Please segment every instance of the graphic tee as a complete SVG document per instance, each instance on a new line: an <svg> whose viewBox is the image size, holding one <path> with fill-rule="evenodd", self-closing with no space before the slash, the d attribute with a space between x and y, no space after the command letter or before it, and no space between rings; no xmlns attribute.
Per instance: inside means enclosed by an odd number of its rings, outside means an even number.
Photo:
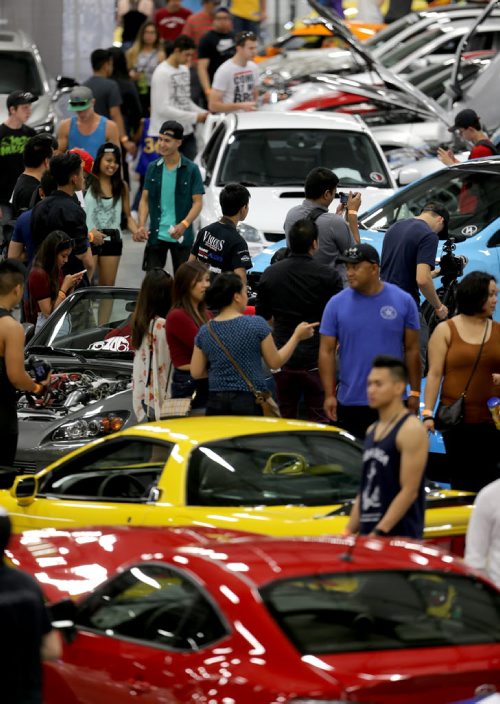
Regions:
<svg viewBox="0 0 500 704"><path fill-rule="evenodd" d="M215 273L231 272L238 268L250 269L252 264L246 241L232 224L221 222L215 222L200 230L197 236L191 252L198 260L208 265L210 272Z"/></svg>
<svg viewBox="0 0 500 704"><path fill-rule="evenodd" d="M13 129L2 123L0 126L0 203L9 204L18 177L23 172L24 168L23 152L26 144L31 137L35 135L35 130L23 124L20 129Z"/></svg>
<svg viewBox="0 0 500 704"><path fill-rule="evenodd" d="M254 88L258 86L259 76L257 65L253 62L247 62L246 66L242 67L233 62L233 60L228 60L219 67L215 73L212 86L213 89L223 92L222 102L227 103L236 103L249 102L254 100Z"/></svg>
<svg viewBox="0 0 500 704"><path fill-rule="evenodd" d="M234 33L225 34L211 30L204 35L200 41L198 49L198 59L209 59L208 72L211 82L217 70L220 66L234 55L235 51L235 46Z"/></svg>

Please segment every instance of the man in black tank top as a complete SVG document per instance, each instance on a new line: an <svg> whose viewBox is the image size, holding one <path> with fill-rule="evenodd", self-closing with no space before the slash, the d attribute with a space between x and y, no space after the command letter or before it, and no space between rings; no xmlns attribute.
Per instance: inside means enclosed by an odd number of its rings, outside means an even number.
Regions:
<svg viewBox="0 0 500 704"><path fill-rule="evenodd" d="M368 429L364 443L363 466L360 492L355 500L346 532L350 534L394 535L422 539L424 520L425 501L424 492L424 474L428 456L428 436L422 423L408 411L402 400L408 381L408 372L402 360L388 356L377 356L374 361L372 369L368 377L368 400L370 407L378 410L379 420Z"/></svg>
<svg viewBox="0 0 500 704"><path fill-rule="evenodd" d="M11 312L22 300L25 276L25 270L22 264L12 259L0 263L0 446L2 450L2 465L12 466L16 455L18 433L16 389L30 392L34 394L40 394L44 392L47 380L42 383L37 383L26 373L24 365L24 330L20 323L12 317Z"/></svg>

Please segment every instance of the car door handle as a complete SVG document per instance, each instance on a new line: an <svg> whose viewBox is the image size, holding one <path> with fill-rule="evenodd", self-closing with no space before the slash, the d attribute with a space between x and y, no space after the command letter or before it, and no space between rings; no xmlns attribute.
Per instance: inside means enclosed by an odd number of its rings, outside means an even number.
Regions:
<svg viewBox="0 0 500 704"><path fill-rule="evenodd" d="M130 692L136 694L146 694L152 692L152 687L150 683L145 681L139 680L134 680L130 679L127 684Z"/></svg>

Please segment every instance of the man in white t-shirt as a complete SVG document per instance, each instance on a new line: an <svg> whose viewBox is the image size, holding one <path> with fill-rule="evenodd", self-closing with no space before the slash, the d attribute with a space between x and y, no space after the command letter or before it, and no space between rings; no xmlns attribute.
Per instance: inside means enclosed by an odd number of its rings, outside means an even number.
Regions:
<svg viewBox="0 0 500 704"><path fill-rule="evenodd" d="M255 110L258 94L259 74L257 66L253 61L257 51L257 44L256 35L251 32L240 32L235 37L236 52L234 56L222 64L215 73L209 98L209 110L215 113L220 112L251 111Z"/></svg>
<svg viewBox="0 0 500 704"><path fill-rule="evenodd" d="M187 66L193 58L195 51L195 45L192 38L181 35L174 40L172 53L156 67L152 75L151 90L151 116L148 136L159 137L161 125L165 122L174 120L182 125L184 133L183 141L180 150L189 159L193 160L196 155L196 141L194 133L194 124L206 121L208 113L191 100L190 73Z"/></svg>

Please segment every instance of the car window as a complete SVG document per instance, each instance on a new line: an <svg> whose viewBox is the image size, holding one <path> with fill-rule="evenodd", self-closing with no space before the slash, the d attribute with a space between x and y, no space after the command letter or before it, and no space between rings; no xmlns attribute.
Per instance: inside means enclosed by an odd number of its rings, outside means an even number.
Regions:
<svg viewBox="0 0 500 704"><path fill-rule="evenodd" d="M205 183L209 183L212 176L213 171L226 130L225 122L221 122L214 130L201 157L201 162L206 170Z"/></svg>
<svg viewBox="0 0 500 704"><path fill-rule="evenodd" d="M39 488L39 496L62 497L70 497L84 500L88 498L122 502L144 502L152 497L160 476L174 444L154 442L145 439L129 437L123 437L103 444L84 452L62 464L44 477Z"/></svg>
<svg viewBox="0 0 500 704"><path fill-rule="evenodd" d="M390 225L399 220L416 216L421 212L426 203L435 201L446 207L450 213L449 233L457 235L474 236L495 219L500 217L500 200L498 196L500 189L500 174L491 169L482 171L477 169L457 169L441 171L398 193L382 206L371 210L359 220L363 228L385 231Z"/></svg>
<svg viewBox="0 0 500 704"><path fill-rule="evenodd" d="M448 573L413 571L401 572L387 571L361 572L352 571L348 574L325 574L275 582L260 590L265 604L282 629L301 653L316 654L441 646L467 645L498 642L500 638L500 595L482 582L471 577Z"/></svg>
<svg viewBox="0 0 500 704"><path fill-rule="evenodd" d="M197 650L220 639L228 633L227 628L206 594L182 573L163 565L149 564L139 564L125 571L96 592L84 605L77 619L77 626L100 631L109 636L118 636L146 641L152 645L187 651Z"/></svg>
<svg viewBox="0 0 500 704"><path fill-rule="evenodd" d="M335 130L301 129L261 129L235 132L225 151L216 183L220 187L230 182L238 182L253 186L265 186L296 185L302 188L307 175L314 167L323 166L333 170L339 178L342 187L367 186L387 188L389 180L386 168L369 136L364 133Z"/></svg>
<svg viewBox="0 0 500 704"><path fill-rule="evenodd" d="M130 325L137 295L137 291L133 290L123 293L110 290L75 297L68 305L52 316L42 329L34 344L51 346L57 348L86 350L91 349L108 349L116 351L128 351L130 347ZM119 337L119 341L112 339Z"/></svg>
<svg viewBox="0 0 500 704"><path fill-rule="evenodd" d="M31 53L22 51L0 51L0 93L7 95L15 90L20 90L32 92L36 96L42 95L44 91L41 79L36 62Z"/></svg>
<svg viewBox="0 0 500 704"><path fill-rule="evenodd" d="M295 432L291 433L263 433L258 435L237 437L201 445L193 451L189 459L187 501L189 505L215 505L222 506L295 504L312 506L338 503L355 497L359 489L361 466L361 448L343 434L318 432Z"/></svg>

